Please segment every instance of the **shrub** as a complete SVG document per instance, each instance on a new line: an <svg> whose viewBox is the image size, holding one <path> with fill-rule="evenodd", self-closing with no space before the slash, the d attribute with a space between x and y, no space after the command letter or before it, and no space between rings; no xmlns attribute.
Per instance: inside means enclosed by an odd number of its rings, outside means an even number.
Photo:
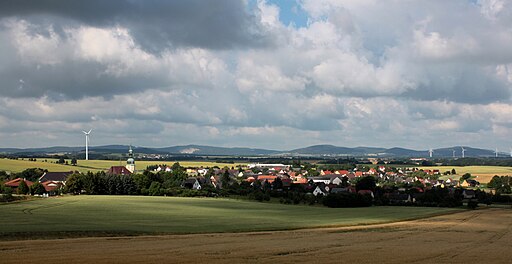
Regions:
<svg viewBox="0 0 512 264"><path fill-rule="evenodd" d="M324 197L322 202L325 206L333 208L350 207L368 207L372 205L372 199L370 196L358 194L350 193L337 193L335 194L331 193Z"/></svg>

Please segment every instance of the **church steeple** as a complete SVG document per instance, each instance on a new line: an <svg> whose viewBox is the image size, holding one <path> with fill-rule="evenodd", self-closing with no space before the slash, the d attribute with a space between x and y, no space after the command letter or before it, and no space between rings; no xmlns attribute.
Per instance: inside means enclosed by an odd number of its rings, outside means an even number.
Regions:
<svg viewBox="0 0 512 264"><path fill-rule="evenodd" d="M134 173L135 169L135 162L133 152L131 145L130 144L128 155L127 163L126 167L130 172Z"/></svg>

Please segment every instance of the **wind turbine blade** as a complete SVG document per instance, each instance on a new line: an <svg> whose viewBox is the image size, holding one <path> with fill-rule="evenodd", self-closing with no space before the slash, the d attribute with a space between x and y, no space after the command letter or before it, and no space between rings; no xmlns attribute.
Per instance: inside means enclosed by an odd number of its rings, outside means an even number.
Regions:
<svg viewBox="0 0 512 264"><path fill-rule="evenodd" d="M88 133L87 131L87 134L90 134L92 130L91 128Z"/></svg>

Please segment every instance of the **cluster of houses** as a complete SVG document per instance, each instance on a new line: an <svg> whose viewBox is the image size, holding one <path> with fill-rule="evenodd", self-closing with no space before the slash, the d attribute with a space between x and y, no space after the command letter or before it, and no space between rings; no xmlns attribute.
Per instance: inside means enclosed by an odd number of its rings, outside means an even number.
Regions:
<svg viewBox="0 0 512 264"><path fill-rule="evenodd" d="M45 190L45 196L51 195L55 195L58 191L60 189L64 186L69 175L73 174L73 171L66 172L45 172L42 176L37 179L37 182L41 183ZM4 186L12 188L14 190L18 188L23 180L27 186L30 187L36 182L34 182L21 178L17 178L10 181L4 182Z"/></svg>
<svg viewBox="0 0 512 264"><path fill-rule="evenodd" d="M262 186L266 184L272 185L276 180L280 181L279 187L283 190L289 190L294 185L302 185L304 190L316 196L332 193L347 192L356 193L355 183L360 177L373 176L377 178L377 185L385 183L393 185L414 185L418 193L434 186L447 187L476 187L480 184L474 180L467 180L463 182L451 178L444 180L436 179L439 177L421 177L413 176L418 169L408 168L401 170L390 170L383 165L376 168L370 168L366 171L354 170L320 170L319 175L315 176L308 175L308 171L300 168L292 168L288 165L280 164L249 164L246 169L194 168L187 168L186 172L189 177L180 185L184 188L199 190L208 184L218 189L223 189L222 177L228 173L231 182L246 182L253 186L258 181ZM37 181L43 185L48 194L53 194L65 185L67 177L74 172L46 172ZM119 175L130 175L134 173L135 165L132 152L126 166L112 166L106 174ZM5 183L7 187L17 188L22 180L30 187L34 182L19 178ZM154 172L172 172L171 167L164 165L155 167ZM439 170L424 170L425 175L440 175ZM373 192L369 190L358 190L359 193L374 196ZM402 200L405 199L405 188L400 188L396 195L403 195ZM415 197L407 197L411 200Z"/></svg>
<svg viewBox="0 0 512 264"><path fill-rule="evenodd" d="M437 177L422 177L412 176L413 173L419 169L410 168L396 171L390 171L385 167L371 168L367 171L347 170L337 170L333 171L325 170L321 170L319 176L309 176L307 171L281 164L250 164L246 170L230 169L212 169L211 173L209 169L201 168L197 169L187 168L187 173L190 177L183 183L182 187L199 190L205 185L210 184L217 188L222 188L221 176L227 172L232 181L243 182L247 182L253 185L258 181L262 186L266 183L272 185L278 178L281 182L280 187L285 190L291 189L293 185L302 185L306 191L316 196L321 195L326 195L330 193L348 192L352 193L356 193L355 183L359 178L367 176L374 176L377 180L377 185L385 183L393 185L414 185L415 191L421 193L428 188L437 187L447 188L462 187L476 187L480 184L474 180L461 181L451 178L445 180L437 179ZM398 192L389 194L390 198L397 198L414 202L415 197L410 196L406 197L406 188L398 188ZM427 170L423 171L426 175L440 175L439 170ZM371 190L359 190L358 193L363 194L374 195ZM154 171L167 171L169 167L159 167ZM468 190L468 196L472 191Z"/></svg>

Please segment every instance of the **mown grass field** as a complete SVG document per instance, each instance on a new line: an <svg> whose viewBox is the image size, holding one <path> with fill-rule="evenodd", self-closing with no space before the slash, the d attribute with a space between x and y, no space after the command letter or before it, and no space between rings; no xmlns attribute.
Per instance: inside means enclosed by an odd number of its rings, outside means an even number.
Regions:
<svg viewBox="0 0 512 264"><path fill-rule="evenodd" d="M67 171L76 170L82 172L92 171L93 172L108 170L111 166L125 165L127 161L123 160L119 161L107 160L78 160L76 166L56 164L57 159L46 159L42 158L35 161L29 161L26 159L22 160L0 159L0 170L15 172L20 172L29 168L38 168L47 169L50 171ZM245 166L248 164L242 163L234 163L236 164L201 161L179 161L180 164L185 167L210 167L217 166L222 168L226 166L230 167ZM142 170L151 165L162 164L166 164L171 167L174 161L136 161L136 170ZM67 160L69 164L72 160Z"/></svg>
<svg viewBox="0 0 512 264"><path fill-rule="evenodd" d="M204 233L280 230L316 227L370 224L417 218L460 210L460 209L409 207L382 207L334 209L330 208L300 205L286 205L271 203L263 203L230 199L127 196L66 196L57 198L39 199L31 201L0 205L0 239L35 238L116 235L161 234Z"/></svg>

